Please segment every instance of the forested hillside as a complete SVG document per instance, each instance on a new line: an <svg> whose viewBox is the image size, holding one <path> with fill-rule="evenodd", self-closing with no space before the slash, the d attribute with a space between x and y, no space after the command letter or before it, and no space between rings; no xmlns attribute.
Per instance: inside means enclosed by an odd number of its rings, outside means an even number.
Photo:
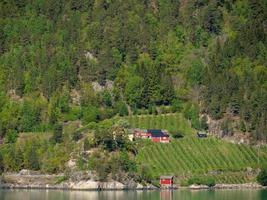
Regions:
<svg viewBox="0 0 267 200"><path fill-rule="evenodd" d="M84 124L109 118L117 114L123 115L144 113L171 112L185 112L195 129L202 129L200 114L206 114L217 120L222 118L224 134L233 134L233 130L249 134L256 140L266 140L267 134L267 2L262 0L67 0L5 0L1 2L0 36L1 40L0 51L0 138L9 135L10 139L19 132L31 132L52 130L56 124L65 121L81 120ZM95 90L92 83L103 86L110 82L112 87L104 87L100 90ZM233 126L229 121L233 120L237 122Z"/></svg>
<svg viewBox="0 0 267 200"><path fill-rule="evenodd" d="M263 0L110 0L2 0L0 4L0 142L5 144L0 159L0 165L3 159L5 170L17 170L25 167L52 172L61 170L62 163L67 161L68 150L63 148L72 147L61 143L66 140L62 136L62 125L75 120L85 125L111 118L117 115L123 116L149 114L179 113L181 125L171 125L180 129L176 131L208 130L207 119L219 121L223 136L231 136L237 133L246 135L255 141L266 141L267 137L267 1ZM19 147L17 139L25 132L32 132L34 138L40 132L47 136L54 132L51 140L35 145L25 145L23 150ZM71 138L77 141L81 136L77 134ZM38 155L47 160L37 161ZM49 147L49 153L44 151ZM20 157L22 151L24 158ZM32 140L30 144L35 144Z"/></svg>

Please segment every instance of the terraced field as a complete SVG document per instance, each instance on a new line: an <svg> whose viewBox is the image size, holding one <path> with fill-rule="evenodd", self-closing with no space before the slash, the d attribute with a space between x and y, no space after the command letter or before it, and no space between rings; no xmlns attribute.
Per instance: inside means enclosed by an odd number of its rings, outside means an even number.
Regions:
<svg viewBox="0 0 267 200"><path fill-rule="evenodd" d="M154 129L165 129L169 131L177 131L182 133L186 135L191 135L196 132L191 127L189 121L185 119L181 113L177 113L175 114L154 115L138 115L130 116L126 118L129 122L131 126L131 127L135 128Z"/></svg>
<svg viewBox="0 0 267 200"><path fill-rule="evenodd" d="M262 165L267 165L267 147L258 149L249 146L232 144L212 137L203 139L200 139L193 136L187 136L183 138L173 141L169 144L152 143L143 147L139 152L137 158L140 162L146 164L150 173L155 179L162 175L167 175L171 174L176 176L189 177L193 175L199 175L208 174L215 171L219 171L220 173L212 175L218 183L237 183L250 182L253 178L253 176L249 176L248 173L243 173L248 167L257 168Z"/></svg>

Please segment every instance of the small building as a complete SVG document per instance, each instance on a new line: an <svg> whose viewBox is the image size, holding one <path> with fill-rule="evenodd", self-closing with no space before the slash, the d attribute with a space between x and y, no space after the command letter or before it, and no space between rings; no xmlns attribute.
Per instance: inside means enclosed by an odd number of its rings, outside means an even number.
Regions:
<svg viewBox="0 0 267 200"><path fill-rule="evenodd" d="M136 138L149 139L153 141L154 142L169 143L170 141L169 136L167 132L168 131L165 131L157 129L150 129L146 130L136 129L134 132L134 137Z"/></svg>
<svg viewBox="0 0 267 200"><path fill-rule="evenodd" d="M172 188L173 186L173 182L174 176L160 176L160 184L161 188Z"/></svg>
<svg viewBox="0 0 267 200"><path fill-rule="evenodd" d="M207 137L207 133L205 132L197 132L197 137L200 138L206 138Z"/></svg>
<svg viewBox="0 0 267 200"><path fill-rule="evenodd" d="M166 131L158 130L154 129L150 129L146 131L151 134L151 138L153 142L169 143L170 141L169 136Z"/></svg>
<svg viewBox="0 0 267 200"><path fill-rule="evenodd" d="M134 137L137 138L141 138L146 139L147 138L151 138L151 134L146 131L148 130L139 129L135 129L134 132Z"/></svg>

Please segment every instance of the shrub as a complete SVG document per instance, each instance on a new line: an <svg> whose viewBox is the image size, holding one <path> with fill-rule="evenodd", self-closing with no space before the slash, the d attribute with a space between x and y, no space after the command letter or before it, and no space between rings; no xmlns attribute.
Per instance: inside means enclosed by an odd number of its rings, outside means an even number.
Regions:
<svg viewBox="0 0 267 200"><path fill-rule="evenodd" d="M100 121L106 119L108 119L112 117L116 114L114 109L110 108L103 108L99 110L99 117Z"/></svg>
<svg viewBox="0 0 267 200"><path fill-rule="evenodd" d="M88 107L84 107L82 111L82 120L83 124L87 124L91 122L97 122L99 118L99 109L97 107L93 106L86 106Z"/></svg>
<svg viewBox="0 0 267 200"><path fill-rule="evenodd" d="M201 185L206 185L210 187L211 187L215 185L215 180L211 177L191 177L193 178L189 178L187 182L189 186L190 185L194 184Z"/></svg>
<svg viewBox="0 0 267 200"><path fill-rule="evenodd" d="M128 121L124 119L121 119L117 121L116 124L116 125L121 127L124 128L130 128L130 124L129 121Z"/></svg>
<svg viewBox="0 0 267 200"><path fill-rule="evenodd" d="M112 97L109 91L105 90L104 91L99 93L100 99L103 104L108 107L112 106Z"/></svg>
<svg viewBox="0 0 267 200"><path fill-rule="evenodd" d="M140 164L138 168L137 174L138 172L138 177L137 181L142 182L140 181L145 181L147 183L151 183L151 182L153 178L151 172L148 167L148 166L144 164Z"/></svg>
<svg viewBox="0 0 267 200"><path fill-rule="evenodd" d="M202 183L201 179L197 177L193 177L191 178L190 178L187 180L187 184L190 185L194 184L201 185Z"/></svg>
<svg viewBox="0 0 267 200"><path fill-rule="evenodd" d="M179 138L183 138L184 136L182 133L178 132L175 132L171 133L173 137L174 138L178 139Z"/></svg>
<svg viewBox="0 0 267 200"><path fill-rule="evenodd" d="M176 99L172 101L171 106L171 111L174 112L180 112L182 109L183 108L182 101L178 99Z"/></svg>
<svg viewBox="0 0 267 200"><path fill-rule="evenodd" d="M81 118L82 113L81 112L81 108L77 106L74 106L70 108L69 112L64 114L63 117L64 117L64 121L74 121Z"/></svg>
<svg viewBox="0 0 267 200"><path fill-rule="evenodd" d="M92 153L88 162L88 169L93 170L95 170L98 175L98 180L102 181L107 179L108 175L111 171L109 163L108 156L103 150L99 150Z"/></svg>
<svg viewBox="0 0 267 200"><path fill-rule="evenodd" d="M120 116L124 116L128 115L128 111L127 107L125 103L121 101L118 101L115 105L115 112L119 114Z"/></svg>
<svg viewBox="0 0 267 200"><path fill-rule="evenodd" d="M216 184L214 179L210 177L208 177L207 179L206 177L205 184L206 185L210 187L216 186L214 185Z"/></svg>
<svg viewBox="0 0 267 200"><path fill-rule="evenodd" d="M258 183L259 183L264 186L267 186L267 169L262 169L260 173L258 174L257 179Z"/></svg>
<svg viewBox="0 0 267 200"><path fill-rule="evenodd" d="M12 130L8 130L5 140L6 143L15 143L17 139L18 135L18 133L16 131Z"/></svg>
<svg viewBox="0 0 267 200"><path fill-rule="evenodd" d="M65 176L61 176L57 178L56 183L57 184L59 184L63 182L68 180L70 178L68 176L64 175Z"/></svg>
<svg viewBox="0 0 267 200"><path fill-rule="evenodd" d="M72 138L75 142L76 140L76 142L80 140L83 136L82 132L77 131L73 133Z"/></svg>

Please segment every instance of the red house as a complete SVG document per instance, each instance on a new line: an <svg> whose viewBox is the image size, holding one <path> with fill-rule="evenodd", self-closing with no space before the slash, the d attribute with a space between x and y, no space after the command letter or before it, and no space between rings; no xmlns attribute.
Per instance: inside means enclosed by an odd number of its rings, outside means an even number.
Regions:
<svg viewBox="0 0 267 200"><path fill-rule="evenodd" d="M143 138L143 139L147 138L151 138L151 134L146 131L148 130L135 129L134 132L134 137L137 138Z"/></svg>
<svg viewBox="0 0 267 200"><path fill-rule="evenodd" d="M151 134L151 138L153 142L169 143L170 139L169 141L169 135L165 132L161 131L163 130L158 130L150 129L146 131Z"/></svg>
<svg viewBox="0 0 267 200"><path fill-rule="evenodd" d="M171 176L161 176L160 179L160 186L163 188L172 188L173 186L173 178L175 177Z"/></svg>
<svg viewBox="0 0 267 200"><path fill-rule="evenodd" d="M168 133L165 131L155 129L141 130L137 129L136 131L135 129L134 136L136 138L144 138L142 139L146 138L150 139L154 142L169 143L170 141Z"/></svg>

